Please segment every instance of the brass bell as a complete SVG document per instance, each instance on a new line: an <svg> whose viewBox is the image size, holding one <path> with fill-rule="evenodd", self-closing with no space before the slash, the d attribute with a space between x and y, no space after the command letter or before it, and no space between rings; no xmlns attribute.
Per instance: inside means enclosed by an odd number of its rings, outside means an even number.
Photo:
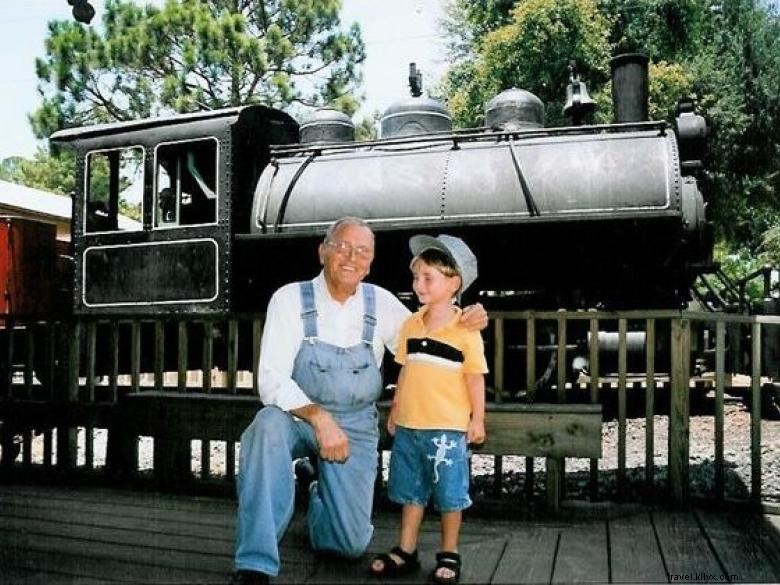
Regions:
<svg viewBox="0 0 780 585"><path fill-rule="evenodd" d="M580 125L586 116L592 113L595 109L596 105L594 101L590 96L587 89L586 83L580 80L579 76L574 69L573 65L570 65L570 81L567 87L567 98L563 110L564 115L571 117L573 125Z"/></svg>

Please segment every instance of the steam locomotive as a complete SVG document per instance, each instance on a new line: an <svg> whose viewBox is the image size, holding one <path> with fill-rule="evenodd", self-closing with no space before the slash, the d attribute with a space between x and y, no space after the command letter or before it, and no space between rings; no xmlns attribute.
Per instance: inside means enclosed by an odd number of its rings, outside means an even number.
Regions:
<svg viewBox="0 0 780 585"><path fill-rule="evenodd" d="M73 148L78 162L72 226L73 256L72 311L81 315L131 315L224 314L262 310L271 294L281 284L313 274L316 269L315 245L332 221L344 215L362 216L375 229L377 252L370 279L396 292L410 291L407 239L413 233L449 233L465 238L481 262L476 294L487 307L536 308L679 308L688 301L692 282L711 262L712 238L696 176L700 143L706 131L703 119L689 111L678 118L676 131L664 122L647 122L647 57L629 54L612 61L616 123L545 128L543 103L531 93L512 88L486 104L486 128L453 131L450 115L441 103L418 94L390 106L381 119L381 139L357 142L349 117L324 107L300 126L286 113L259 105L63 130L50 137L53 144ZM575 115L590 105L576 78L570 109ZM122 218L133 207L139 221Z"/></svg>
<svg viewBox="0 0 780 585"><path fill-rule="evenodd" d="M463 236L479 258L479 277L465 301L480 301L489 309L680 309L690 301L693 282L704 272L712 271L712 229L705 217L706 196L698 181L707 128L704 119L683 106L673 126L648 120L648 59L633 53L612 59L614 124L581 125L593 104L583 83L573 73L565 111L573 120L568 127L545 127L544 104L530 92L514 88L501 93L486 104L484 128L456 130L445 106L422 96L417 76L411 71L412 96L390 106L381 117L381 139L356 142L354 125L346 115L324 107L300 125L286 113L258 105L62 130L51 136L52 145L74 149L77 162L73 203L71 264L58 272L69 277L68 294L51 295L54 286L13 288L30 307L97 320L121 317L163 319L168 329L165 367L176 369L176 320L209 319L262 312L274 290L285 283L314 275L318 267L316 246L333 220L346 215L363 217L375 230L377 254L369 278L411 302L407 239L417 232ZM569 331L571 366L588 355L589 331ZM541 364L552 361L555 329L537 334ZM110 349L97 346L96 373L109 373ZM641 359L645 333L629 331L630 345ZM507 349L523 346L524 332L506 331ZM143 347L153 347L155 332L150 324L141 331ZM780 351L780 341L774 333L763 342L770 353ZM599 332L599 345L605 352L616 331ZM657 335L657 355L665 354L668 335ZM248 368L253 357L242 348L238 363ZM129 371L129 359L120 351L120 371ZM777 373L780 358L764 361ZM38 289L41 299L28 298Z"/></svg>

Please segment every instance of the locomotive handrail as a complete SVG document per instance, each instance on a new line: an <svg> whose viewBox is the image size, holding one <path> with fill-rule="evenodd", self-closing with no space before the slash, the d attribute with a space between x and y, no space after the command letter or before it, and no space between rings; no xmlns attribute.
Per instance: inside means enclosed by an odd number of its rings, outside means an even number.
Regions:
<svg viewBox="0 0 780 585"><path fill-rule="evenodd" d="M536 204L527 182L523 173L515 147L514 140L510 137L508 140L509 149L511 154L513 165L518 178L523 195L525 199L529 214L532 216L539 216L540 214L539 210Z"/></svg>
<svg viewBox="0 0 780 585"><path fill-rule="evenodd" d="M320 154L320 150L314 150L309 155L299 166L287 187L282 198L279 208L274 226L274 231L279 231L282 224L289 199L295 186L305 170L314 159ZM268 228L265 216L263 219L264 228Z"/></svg>
<svg viewBox="0 0 780 585"><path fill-rule="evenodd" d="M669 126L665 121L648 121L603 125L573 126L553 128L539 128L505 131L491 131L486 128L455 130L405 136L400 138L392 138L342 143L320 143L285 145L271 145L271 155L284 156L291 156L312 151L340 151L387 146L438 142L451 140L456 144L463 141L525 139L587 133L596 134L637 131L647 131L656 130L663 134Z"/></svg>

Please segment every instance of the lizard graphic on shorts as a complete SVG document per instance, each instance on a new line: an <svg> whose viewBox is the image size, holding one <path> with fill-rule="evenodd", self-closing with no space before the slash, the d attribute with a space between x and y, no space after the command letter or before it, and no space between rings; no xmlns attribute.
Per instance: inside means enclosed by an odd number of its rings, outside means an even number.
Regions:
<svg viewBox="0 0 780 585"><path fill-rule="evenodd" d="M453 466L453 461L445 456L447 451L455 447L457 442L453 441L448 441L445 432L439 437L435 437L431 440L437 448L435 455L428 455L427 458L433 460L434 472L434 483L438 483L439 477L438 467L440 463L444 463L448 466Z"/></svg>

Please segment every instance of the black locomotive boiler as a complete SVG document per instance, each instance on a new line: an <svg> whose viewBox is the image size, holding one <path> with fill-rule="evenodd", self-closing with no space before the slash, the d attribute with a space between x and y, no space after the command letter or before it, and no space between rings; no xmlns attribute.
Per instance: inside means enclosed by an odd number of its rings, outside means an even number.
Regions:
<svg viewBox="0 0 780 585"><path fill-rule="evenodd" d="M288 115L261 105L59 131L51 137L54 143L74 147L78 161L73 221L73 308L77 314L213 314L262 310L272 291L282 283L311 275L316 269L315 245L332 221L347 214L363 217L375 228L378 252L370 279L400 293L409 290L407 237L418 232L457 234L473 247L480 261L479 300L489 306L500 303L511 308L680 307L688 300L690 287L699 270L710 262L711 242L703 201L684 145L670 124L647 121L646 80L646 59L630 56L615 62L616 124L545 128L543 103L529 92L512 88L486 105L486 128L453 131L447 108L432 99L414 96L393 105L383 114L380 140L354 142L354 127L345 115L322 108L300 127ZM681 126L684 138L700 139L702 124L696 123ZM122 218L128 206L137 208L138 222Z"/></svg>
<svg viewBox="0 0 780 585"><path fill-rule="evenodd" d="M312 276L318 268L316 246L333 220L346 215L364 217L376 232L377 253L369 278L412 302L407 239L414 233L448 233L464 237L479 258L480 274L466 301L480 300L488 309L526 310L589 309L679 309L687 306L696 277L713 269L711 227L705 218L706 194L701 191L700 175L706 124L690 107L682 107L674 123L648 120L648 59L641 55L622 55L612 60L613 124L582 125L583 114L591 104L582 83L573 75L567 108L573 123L560 127L545 127L545 106L534 94L513 87L485 105L485 127L454 130L446 106L415 91L383 112L380 139L356 142L354 123L344 114L322 107L301 124L283 112L259 105L64 130L53 134L52 143L74 149L78 163L72 227L72 312L108 328L110 318L150 318L141 327L141 347L154 347L157 339L152 320L163 319L166 369L176 369L177 322L252 315L263 311L272 292L284 283ZM591 347L598 338L602 376L615 371L617 322L605 320L595 339L585 319L570 323L566 344L566 378L571 381L587 367ZM524 386L526 323L516 320L507 323L503 343L511 367L504 382L509 387ZM551 384L560 336L555 322L536 322L538 385ZM642 368L647 337L636 322L627 333L629 366ZM656 373L669 372L669 331L656 332ZM199 330L196 326L187 357L190 369L199 367ZM774 356L780 343L776 330L764 330L762 345ZM239 346L239 368L251 368L252 343ZM112 358L98 345L95 371L105 374ZM213 362L220 368L229 358L229 350L217 343ZM764 359L763 371L775 377L778 359ZM150 371L153 352L141 352L141 371ZM130 369L129 352L119 351L120 372ZM120 347L131 347L128 330L119 327ZM736 355L741 344L732 339L729 352Z"/></svg>

